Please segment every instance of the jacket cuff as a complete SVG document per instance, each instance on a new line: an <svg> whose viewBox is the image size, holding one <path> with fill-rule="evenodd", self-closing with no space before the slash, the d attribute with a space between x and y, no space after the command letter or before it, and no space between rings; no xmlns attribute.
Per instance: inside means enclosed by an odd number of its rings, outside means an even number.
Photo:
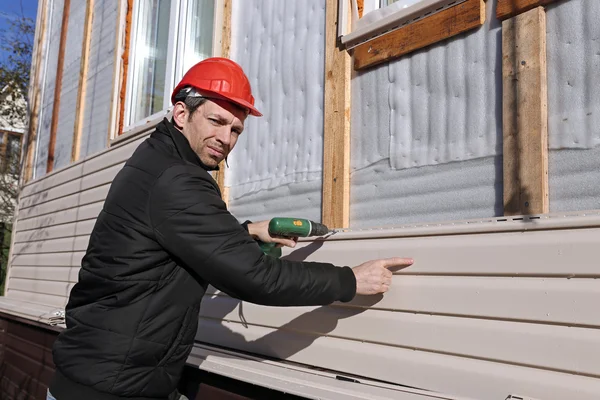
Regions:
<svg viewBox="0 0 600 400"><path fill-rule="evenodd" d="M349 302L355 297L356 293L356 278L354 273L351 268L346 266L341 268L341 295L340 302Z"/></svg>
<svg viewBox="0 0 600 400"><path fill-rule="evenodd" d="M246 220L245 222L241 224L244 229L248 232L248 224L253 222L249 220Z"/></svg>

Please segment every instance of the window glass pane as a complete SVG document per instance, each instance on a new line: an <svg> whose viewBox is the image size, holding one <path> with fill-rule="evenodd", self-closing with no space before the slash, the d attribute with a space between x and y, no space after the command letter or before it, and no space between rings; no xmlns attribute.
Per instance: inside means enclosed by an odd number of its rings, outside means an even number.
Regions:
<svg viewBox="0 0 600 400"><path fill-rule="evenodd" d="M131 111L131 124L163 109L163 102L165 86L169 32L169 27L171 4L171 0L145 0L139 2L136 30L135 34L136 42L131 46L134 53Z"/></svg>
<svg viewBox="0 0 600 400"><path fill-rule="evenodd" d="M208 57L212 56L213 46L213 28L214 20L215 0L188 0L188 5L186 23L184 47L182 52L183 57L180 74L184 74L192 65Z"/></svg>

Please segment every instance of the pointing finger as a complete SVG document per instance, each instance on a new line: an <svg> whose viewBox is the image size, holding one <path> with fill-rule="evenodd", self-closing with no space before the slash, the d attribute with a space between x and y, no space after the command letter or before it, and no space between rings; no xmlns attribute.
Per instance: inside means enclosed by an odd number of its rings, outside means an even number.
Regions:
<svg viewBox="0 0 600 400"><path fill-rule="evenodd" d="M411 258L407 258L393 257L392 258L382 259L382 266L385 268L398 268L407 267L413 264L414 262L415 261Z"/></svg>

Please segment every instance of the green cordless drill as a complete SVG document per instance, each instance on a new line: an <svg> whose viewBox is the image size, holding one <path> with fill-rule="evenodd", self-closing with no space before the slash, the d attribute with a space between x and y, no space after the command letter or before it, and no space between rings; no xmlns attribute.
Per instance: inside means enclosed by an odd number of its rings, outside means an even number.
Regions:
<svg viewBox="0 0 600 400"><path fill-rule="evenodd" d="M292 237L299 237L322 236L328 234L330 231L328 227L322 224L311 221L307 219L277 217L271 219L269 223L269 233L271 236ZM281 257L282 251L280 247L276 247L277 243L266 243L258 240L258 242L264 254L272 256L277 258Z"/></svg>

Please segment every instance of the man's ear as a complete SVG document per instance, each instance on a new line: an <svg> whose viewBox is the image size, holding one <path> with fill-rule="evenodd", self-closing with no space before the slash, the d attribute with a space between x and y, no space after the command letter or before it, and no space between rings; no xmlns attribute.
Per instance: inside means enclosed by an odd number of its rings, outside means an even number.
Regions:
<svg viewBox="0 0 600 400"><path fill-rule="evenodd" d="M173 110L173 121L176 127L180 129L182 129L184 123L188 117L188 110L184 103L180 101L179 101L175 103Z"/></svg>

